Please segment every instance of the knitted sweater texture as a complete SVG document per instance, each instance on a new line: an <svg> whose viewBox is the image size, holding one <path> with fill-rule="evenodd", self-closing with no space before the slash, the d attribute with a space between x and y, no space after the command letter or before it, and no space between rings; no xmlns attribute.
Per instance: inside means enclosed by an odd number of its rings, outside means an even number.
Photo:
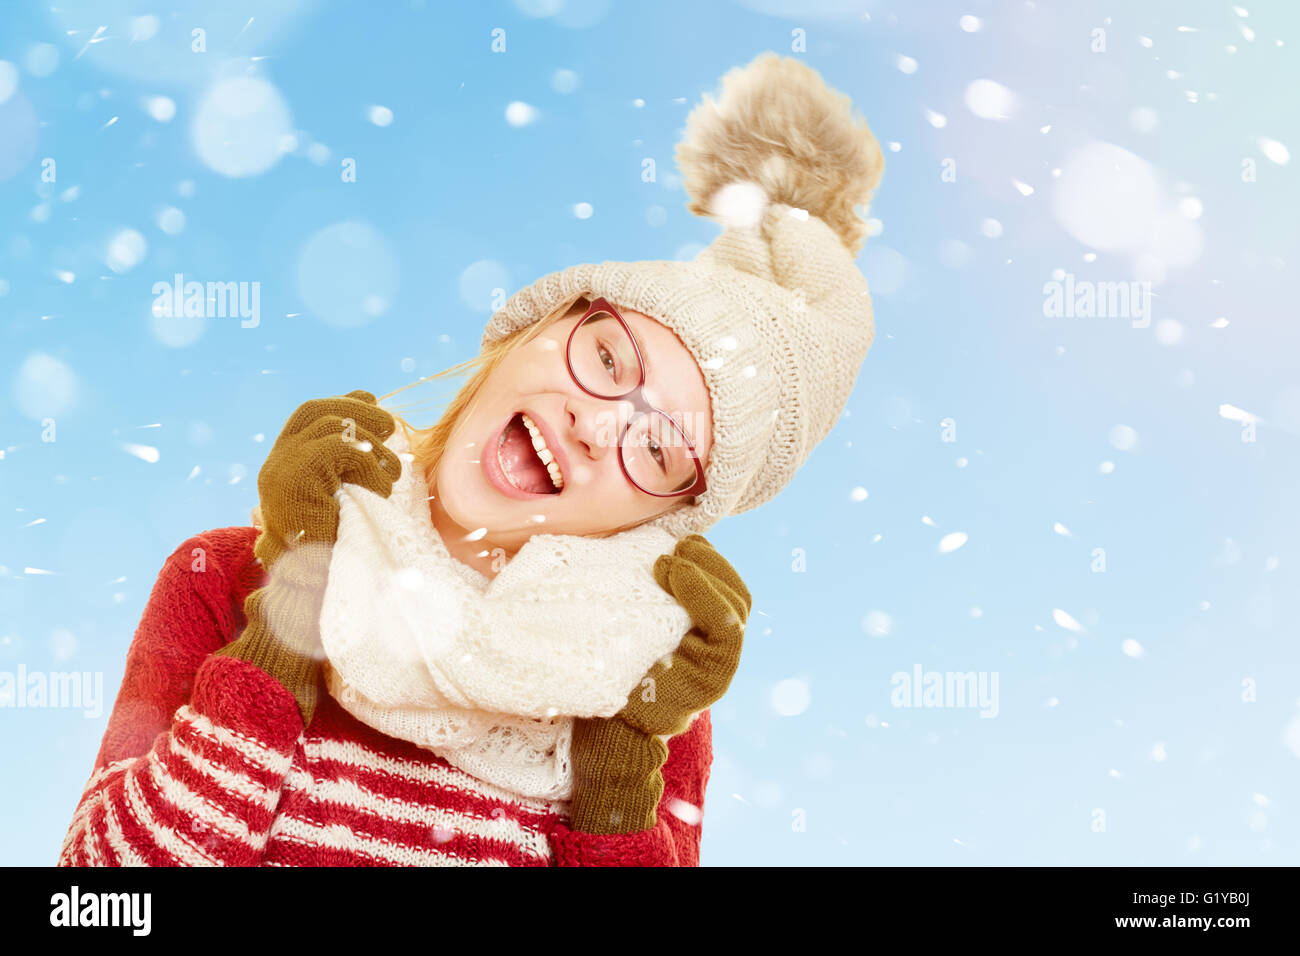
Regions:
<svg viewBox="0 0 1300 956"><path fill-rule="evenodd" d="M414 744L387 736L358 721L325 694L308 728L304 728L293 695L252 663L210 653L238 638L245 624L243 600L264 582L264 572L253 556L254 528L225 528L192 537L169 557L156 583L127 657L124 677L95 763L56 861L61 866L459 866L699 866L700 821L712 757L711 718L707 710L670 743L655 827L629 834L588 834L568 827L568 801L528 800L482 782Z"/></svg>

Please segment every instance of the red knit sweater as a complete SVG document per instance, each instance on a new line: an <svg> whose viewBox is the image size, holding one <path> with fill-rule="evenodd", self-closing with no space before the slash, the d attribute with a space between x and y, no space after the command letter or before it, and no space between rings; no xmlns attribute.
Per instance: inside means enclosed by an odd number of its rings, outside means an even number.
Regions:
<svg viewBox="0 0 1300 956"><path fill-rule="evenodd" d="M218 529L191 538L169 557L157 581L127 656L124 678L101 747L58 858L59 866L182 865L453 865L568 866L601 865L699 866L700 821L712 757L710 712L703 711L686 732L670 740L656 827L629 834L595 835L569 829L566 803L522 799L476 779L434 754L361 724L324 692L310 726L304 730L293 696L269 675L247 661L210 654L241 635L244 598L263 583L263 572L253 555L255 528Z"/></svg>

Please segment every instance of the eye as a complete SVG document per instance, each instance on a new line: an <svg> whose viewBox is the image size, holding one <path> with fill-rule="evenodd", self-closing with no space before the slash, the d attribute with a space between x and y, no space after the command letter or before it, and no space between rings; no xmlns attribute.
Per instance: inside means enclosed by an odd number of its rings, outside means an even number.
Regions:
<svg viewBox="0 0 1300 956"><path fill-rule="evenodd" d="M665 474L669 471L669 454L668 449L673 434L657 416L652 416L655 420L651 429L655 434L647 434L647 444L656 463Z"/></svg>
<svg viewBox="0 0 1300 956"><path fill-rule="evenodd" d="M598 359L606 370L612 377L617 378L617 373L616 364L612 355L602 342L597 342L596 346Z"/></svg>

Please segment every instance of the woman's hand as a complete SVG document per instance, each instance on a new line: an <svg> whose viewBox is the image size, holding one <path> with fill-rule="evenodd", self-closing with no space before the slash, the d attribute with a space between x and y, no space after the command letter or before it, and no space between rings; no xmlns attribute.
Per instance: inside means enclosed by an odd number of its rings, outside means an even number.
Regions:
<svg viewBox="0 0 1300 956"><path fill-rule="evenodd" d="M396 455L382 443L395 432L396 422L390 414L377 406L373 394L358 390L345 396L309 401L300 406L288 420L258 476L262 535L258 542L258 556L268 569L284 551L309 542L332 544L336 538L339 508L334 495L342 482L356 484L387 498L402 466Z"/></svg>
<svg viewBox="0 0 1300 956"><path fill-rule="evenodd" d="M307 402L295 411L280 434L259 475L260 504L252 516L261 531L253 550L269 574L266 585L250 594L244 605L248 623L240 638L215 653L251 661L281 682L295 697L305 726L310 724L316 705L323 653L319 632L319 616L328 575L331 549L337 534L339 508L334 495L342 482L357 484L387 498L402 466L398 457L382 444L397 428L393 417L378 407L372 394L358 390L344 396Z"/></svg>
<svg viewBox="0 0 1300 956"><path fill-rule="evenodd" d="M633 690L624 709L613 718L583 718L575 721L571 751L575 780L570 817L574 828L594 833L627 833L653 827L663 788L661 769L668 756L666 739L687 729L693 715L713 705L725 694L739 664L745 626L752 604L751 595L735 570L701 535L690 535L679 541L672 555L661 555L654 567L655 580L690 612L695 624L672 655L668 667L657 661L637 688Z"/></svg>
<svg viewBox="0 0 1300 956"><path fill-rule="evenodd" d="M654 567L655 580L691 614L695 624L670 658L670 667L657 662L642 683L643 692L634 692L620 717L631 726L649 735L675 736L687 729L691 716L715 704L725 693L739 665L745 628L752 604L750 593L732 566L701 535L690 535L679 541L673 554L660 556Z"/></svg>

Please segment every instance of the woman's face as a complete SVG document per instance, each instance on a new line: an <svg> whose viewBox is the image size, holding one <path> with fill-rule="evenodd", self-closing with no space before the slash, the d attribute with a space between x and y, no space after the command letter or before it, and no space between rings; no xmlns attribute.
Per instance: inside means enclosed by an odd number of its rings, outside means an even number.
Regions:
<svg viewBox="0 0 1300 956"><path fill-rule="evenodd" d="M566 341L583 316L584 307L550 323L531 341L512 350L491 374L453 428L431 485L431 515L450 548L449 532L467 540L461 551L475 554L501 547L511 554L535 533L595 535L650 520L690 499L654 497L631 484L620 465L617 441L634 408L630 400L599 399L583 391L569 374L565 356ZM692 354L670 329L644 314L615 305L640 344L646 372L644 398L680 425L706 467L711 446L712 425L707 384ZM553 462L549 470L539 464L546 454L533 451L531 434L520 429L523 412L539 431ZM678 467L693 470L687 448L677 447Z"/></svg>

